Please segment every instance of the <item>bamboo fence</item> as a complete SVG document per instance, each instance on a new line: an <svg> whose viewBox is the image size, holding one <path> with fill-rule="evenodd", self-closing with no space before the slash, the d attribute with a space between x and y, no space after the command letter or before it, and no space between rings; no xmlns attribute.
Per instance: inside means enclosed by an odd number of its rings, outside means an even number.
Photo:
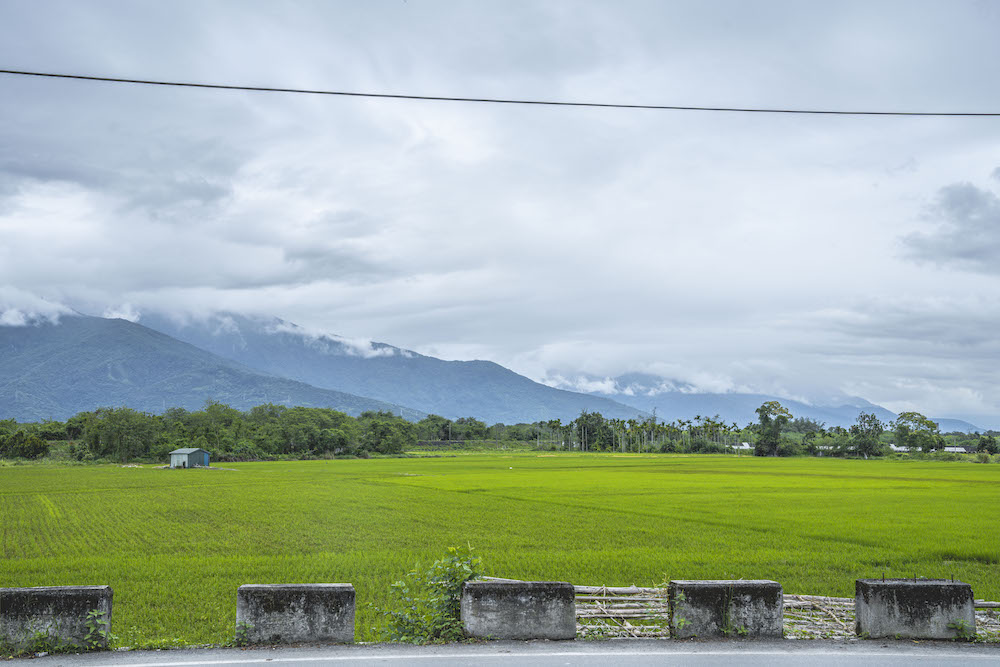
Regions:
<svg viewBox="0 0 1000 667"><path fill-rule="evenodd" d="M575 585L577 618L577 636L582 638L669 638L669 612L666 587L627 587ZM828 639L855 640L854 599L800 594L784 594L783 599L784 634L787 639ZM1000 642L1000 602L975 600L978 638L983 641ZM519 581L511 579L484 577L493 581Z"/></svg>

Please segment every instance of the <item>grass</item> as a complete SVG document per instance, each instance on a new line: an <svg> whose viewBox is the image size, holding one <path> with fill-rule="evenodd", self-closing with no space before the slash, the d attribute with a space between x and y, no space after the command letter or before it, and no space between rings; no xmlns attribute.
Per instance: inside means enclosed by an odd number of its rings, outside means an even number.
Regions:
<svg viewBox="0 0 1000 667"><path fill-rule="evenodd" d="M380 619L367 605L386 605L390 585L418 562L427 564L453 545L472 544L490 575L585 584L652 585L669 578L765 578L780 581L787 592L853 596L854 578L885 576L954 577L972 584L977 598L1000 599L1000 531L996 530L995 508L1000 497L1000 466L940 462L522 453L471 454L453 457L223 464L232 470L172 470L110 466L21 466L0 468L0 586L110 584L114 590L113 631L125 647L226 642L234 635L236 587L244 583L352 582L358 591L357 638L371 641Z"/></svg>

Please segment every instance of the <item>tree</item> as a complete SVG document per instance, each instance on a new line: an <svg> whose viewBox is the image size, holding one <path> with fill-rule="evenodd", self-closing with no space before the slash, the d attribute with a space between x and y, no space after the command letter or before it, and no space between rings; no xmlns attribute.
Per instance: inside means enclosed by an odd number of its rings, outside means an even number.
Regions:
<svg viewBox="0 0 1000 667"><path fill-rule="evenodd" d="M784 430L788 432L807 434L811 432L818 433L824 429L825 423L806 417L799 417L789 422Z"/></svg>
<svg viewBox="0 0 1000 667"><path fill-rule="evenodd" d="M75 440L82 437L86 428L87 423L94 419L94 414L90 412L81 412L66 420L66 434L68 439Z"/></svg>
<svg viewBox="0 0 1000 667"><path fill-rule="evenodd" d="M763 404L755 411L759 418L759 437L755 447L755 456L773 456L777 455L782 428L792 419L792 414L777 401L770 401Z"/></svg>
<svg viewBox="0 0 1000 667"><path fill-rule="evenodd" d="M919 450L928 452L938 447L941 440L939 433L938 424L917 412L905 412L900 414L892 425L894 429L897 446L905 447L911 450Z"/></svg>
<svg viewBox="0 0 1000 667"><path fill-rule="evenodd" d="M977 444L977 452L985 452L994 455L1000 452L1000 447L994 435L989 435L980 437Z"/></svg>
<svg viewBox="0 0 1000 667"><path fill-rule="evenodd" d="M817 441L818 435L816 431L809 431L804 435L802 443L805 450L808 454L815 456L819 451L819 447Z"/></svg>
<svg viewBox="0 0 1000 667"><path fill-rule="evenodd" d="M464 417L453 421L451 429L452 431L450 439L459 440L487 440L487 424L472 417Z"/></svg>
<svg viewBox="0 0 1000 667"><path fill-rule="evenodd" d="M95 418L86 425L84 438L90 451L99 457L113 457L122 462L128 461L134 458L147 455L160 427L158 419L152 415L136 411L126 407L119 408L99 408L95 413Z"/></svg>
<svg viewBox="0 0 1000 667"><path fill-rule="evenodd" d="M361 423L361 449L386 454L400 453L416 444L416 426L409 422L389 412L381 411L377 412L367 411L362 413L359 419Z"/></svg>
<svg viewBox="0 0 1000 667"><path fill-rule="evenodd" d="M61 441L69 439L67 436L66 425L61 422L49 420L37 424L34 434L43 440L50 441Z"/></svg>
<svg viewBox="0 0 1000 667"><path fill-rule="evenodd" d="M857 453L866 457L879 454L881 449L879 438L884 430L884 424L872 413L860 412L857 418L857 423L851 426L852 446Z"/></svg>
<svg viewBox="0 0 1000 667"><path fill-rule="evenodd" d="M583 410L573 423L576 437L583 451L606 450L613 445L613 433L610 426L600 413Z"/></svg>
<svg viewBox="0 0 1000 667"><path fill-rule="evenodd" d="M47 456L49 449L48 443L36 435L30 434L23 430L19 430L9 435L0 434L0 457L11 457L31 459L35 459Z"/></svg>
<svg viewBox="0 0 1000 667"><path fill-rule="evenodd" d="M434 414L430 414L416 424L417 430L417 437L422 440L434 440L438 441L451 440L450 436L452 421L442 416Z"/></svg>

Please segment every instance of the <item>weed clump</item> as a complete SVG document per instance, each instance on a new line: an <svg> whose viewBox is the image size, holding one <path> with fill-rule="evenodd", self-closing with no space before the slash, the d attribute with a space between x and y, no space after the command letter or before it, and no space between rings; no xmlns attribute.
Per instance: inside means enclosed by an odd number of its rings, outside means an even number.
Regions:
<svg viewBox="0 0 1000 667"><path fill-rule="evenodd" d="M462 589L465 582L477 578L480 574L481 559L472 555L470 547L448 547L446 556L436 561L426 570L422 571L417 566L401 580L391 585L397 608L382 611L386 618L388 640L416 644L455 641L465 638L459 613Z"/></svg>

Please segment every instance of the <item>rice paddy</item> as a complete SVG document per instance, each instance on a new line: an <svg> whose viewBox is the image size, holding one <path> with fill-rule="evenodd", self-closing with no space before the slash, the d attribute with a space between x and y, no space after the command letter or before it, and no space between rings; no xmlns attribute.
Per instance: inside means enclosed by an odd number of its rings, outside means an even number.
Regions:
<svg viewBox="0 0 1000 667"><path fill-rule="evenodd" d="M152 646L226 642L234 633L236 588L243 583L352 582L358 593L357 639L375 639L380 617L369 605L386 606L390 584L419 562L425 564L441 556L448 545L472 544L488 575L589 584L650 586L671 578L765 578L780 581L788 593L853 596L854 578L885 576L953 577L971 583L977 598L1000 599L999 465L943 462L736 458L732 457L496 453L437 458L346 460L224 464L225 469L171 471L152 467L86 466L13 466L0 469L0 586L108 584L114 588L113 630L122 646Z"/></svg>

